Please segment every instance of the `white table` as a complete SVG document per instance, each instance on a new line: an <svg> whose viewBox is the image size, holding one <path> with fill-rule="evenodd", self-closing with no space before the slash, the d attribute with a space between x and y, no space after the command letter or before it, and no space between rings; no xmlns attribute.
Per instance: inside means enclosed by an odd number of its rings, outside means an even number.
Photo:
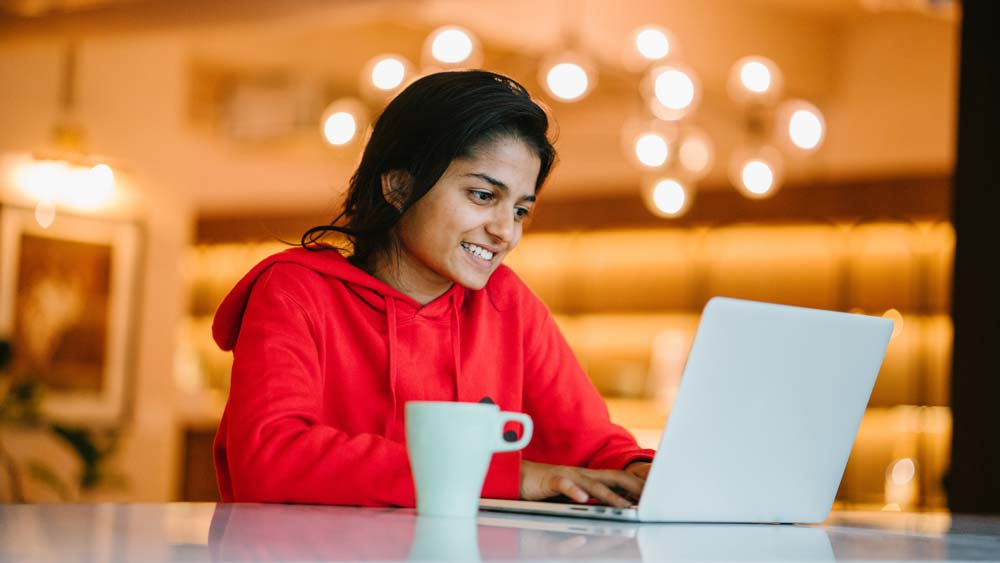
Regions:
<svg viewBox="0 0 1000 563"><path fill-rule="evenodd" d="M144 563L210 561L566 561L570 560L639 561L720 561L741 560L774 561L891 560L1000 560L1000 517L950 516L946 514L834 512L822 526L756 525L632 524L591 520L481 512L476 519L418 518L412 509L382 509L293 505L179 503L171 504L112 504L0 505L0 562L75 562L134 561Z"/></svg>

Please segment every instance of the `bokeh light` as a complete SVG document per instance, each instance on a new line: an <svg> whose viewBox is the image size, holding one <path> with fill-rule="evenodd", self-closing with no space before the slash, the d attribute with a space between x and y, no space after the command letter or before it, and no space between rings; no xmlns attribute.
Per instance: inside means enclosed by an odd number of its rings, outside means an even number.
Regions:
<svg viewBox="0 0 1000 563"><path fill-rule="evenodd" d="M669 156L669 146L666 140L662 135L650 132L642 135L636 140L635 147L636 158L644 165L653 168L660 167L665 163Z"/></svg>
<svg viewBox="0 0 1000 563"><path fill-rule="evenodd" d="M339 146L350 142L354 137L357 131L357 122L354 116L344 110L330 114L325 120L323 124L323 131L325 140L330 144Z"/></svg>
<svg viewBox="0 0 1000 563"><path fill-rule="evenodd" d="M634 41L635 47L639 54L644 58L651 61L660 60L665 58L670 54L671 48L671 41L667 34L663 29L656 26L644 26L635 33Z"/></svg>
<svg viewBox="0 0 1000 563"><path fill-rule="evenodd" d="M691 128L682 138L678 151L679 163L691 178L698 179L702 178L710 172L714 159L714 148L711 140L705 132L699 129Z"/></svg>
<svg viewBox="0 0 1000 563"><path fill-rule="evenodd" d="M471 58L476 48L476 42L470 32L463 28L455 26L447 26L435 30L428 38L430 45L430 54L436 62L447 65L456 65L465 62Z"/></svg>
<svg viewBox="0 0 1000 563"><path fill-rule="evenodd" d="M373 86L378 89L384 91L391 91L402 85L406 77L407 65L401 58L391 55L386 55L378 59L372 66L370 74L370 79Z"/></svg>
<svg viewBox="0 0 1000 563"><path fill-rule="evenodd" d="M583 56L570 52L565 52L550 58L540 66L540 80L547 93L554 98L563 102L574 102L583 99L595 86L596 77L588 60Z"/></svg>

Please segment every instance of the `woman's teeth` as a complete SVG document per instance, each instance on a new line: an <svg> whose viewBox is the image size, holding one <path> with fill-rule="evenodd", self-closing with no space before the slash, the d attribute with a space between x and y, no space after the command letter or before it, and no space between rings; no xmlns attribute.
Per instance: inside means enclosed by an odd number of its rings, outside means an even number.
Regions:
<svg viewBox="0 0 1000 563"><path fill-rule="evenodd" d="M480 247L476 245L470 243L462 242L461 245L463 248L476 256L485 260L492 260L494 253Z"/></svg>

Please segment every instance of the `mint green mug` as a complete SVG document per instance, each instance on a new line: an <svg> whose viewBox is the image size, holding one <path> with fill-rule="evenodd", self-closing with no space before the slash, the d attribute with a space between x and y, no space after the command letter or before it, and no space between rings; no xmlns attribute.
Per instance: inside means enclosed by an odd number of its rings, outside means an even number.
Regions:
<svg viewBox="0 0 1000 563"><path fill-rule="evenodd" d="M418 515L468 517L475 516L485 477L493 454L520 450L529 443L533 433L533 423L531 417L522 413L500 411L496 404L438 401L408 401L405 406L405 425L406 445L415 486ZM507 422L518 422L524 427L520 440L508 443L503 436L503 429Z"/></svg>

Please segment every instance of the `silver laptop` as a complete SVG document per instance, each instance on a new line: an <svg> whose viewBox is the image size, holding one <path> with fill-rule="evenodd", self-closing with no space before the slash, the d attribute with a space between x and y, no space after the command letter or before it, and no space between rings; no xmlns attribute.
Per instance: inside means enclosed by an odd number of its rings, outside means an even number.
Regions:
<svg viewBox="0 0 1000 563"><path fill-rule="evenodd" d="M481 499L481 509L648 522L817 523L825 519L830 510L893 329L891 319L716 297L706 304L684 371L683 376L638 506L622 509L599 505Z"/></svg>

